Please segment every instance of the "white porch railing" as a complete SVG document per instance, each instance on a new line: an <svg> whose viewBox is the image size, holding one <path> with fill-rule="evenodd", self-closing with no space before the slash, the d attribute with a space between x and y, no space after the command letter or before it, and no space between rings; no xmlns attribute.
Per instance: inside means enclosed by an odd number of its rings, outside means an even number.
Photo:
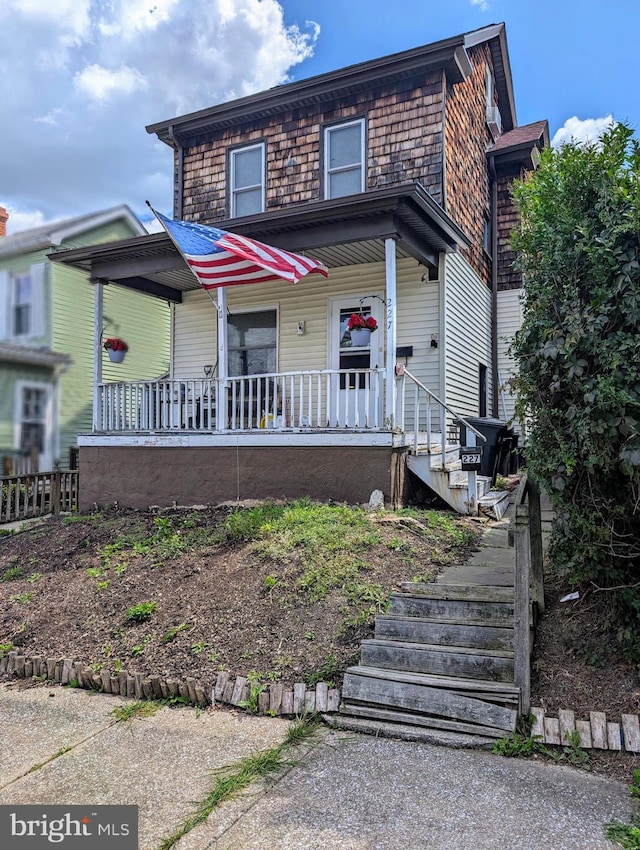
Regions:
<svg viewBox="0 0 640 850"><path fill-rule="evenodd" d="M376 430L383 427L383 414L385 369L365 369L361 370L326 370L280 373L228 378L226 382L212 380L190 379L109 383L99 385L96 430L102 432L240 431L268 429Z"/></svg>

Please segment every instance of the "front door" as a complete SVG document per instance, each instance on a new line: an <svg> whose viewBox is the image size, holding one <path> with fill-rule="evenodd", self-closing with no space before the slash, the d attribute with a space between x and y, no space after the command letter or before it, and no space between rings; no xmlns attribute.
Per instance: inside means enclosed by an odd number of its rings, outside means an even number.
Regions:
<svg viewBox="0 0 640 850"><path fill-rule="evenodd" d="M384 304L382 296L356 295L332 299L330 313L329 368L339 372L331 377L331 410L328 416L330 427L380 427L383 397L381 375L368 370L382 369L384 344ZM373 317L377 323L377 329L371 333L368 340L353 338L348 328L349 319L353 313L360 314L365 318Z"/></svg>

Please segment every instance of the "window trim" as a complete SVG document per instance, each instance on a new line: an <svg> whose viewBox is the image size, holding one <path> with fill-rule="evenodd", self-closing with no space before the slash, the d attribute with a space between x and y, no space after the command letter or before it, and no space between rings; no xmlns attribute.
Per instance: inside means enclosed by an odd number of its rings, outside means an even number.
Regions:
<svg viewBox="0 0 640 850"><path fill-rule="evenodd" d="M332 132L351 126L359 124L361 128L360 173L360 193L364 193L366 186L366 153L367 145L366 141L367 131L366 121L365 117L358 118L327 125L323 129L323 195L325 199L333 199L330 190L330 176L335 173L348 170L353 169L353 166L347 166L331 170L329 166L330 158L330 137ZM338 198L347 196L337 196Z"/></svg>
<svg viewBox="0 0 640 850"><path fill-rule="evenodd" d="M237 205L236 200L237 196L243 192L252 191L259 187L261 191L260 210L251 214L257 214L265 211L266 201L266 145L264 141L259 142L232 148L229 151L229 199L230 217L233 218L239 217L236 210ZM248 186L244 186L238 189L235 184L236 170L235 163L235 159L239 154L247 152L254 149L260 149L261 153L261 183Z"/></svg>

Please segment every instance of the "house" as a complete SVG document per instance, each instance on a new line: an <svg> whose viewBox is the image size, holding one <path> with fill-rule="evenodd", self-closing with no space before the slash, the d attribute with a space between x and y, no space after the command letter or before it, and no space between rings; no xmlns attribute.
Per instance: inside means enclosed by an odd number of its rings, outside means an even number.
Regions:
<svg viewBox="0 0 640 850"><path fill-rule="evenodd" d="M404 500L415 473L461 511L475 513L487 483L473 470L459 471L459 422L464 416L512 416L512 402L499 392L510 371L506 339L518 327L520 278L513 268L507 233L517 219L508 185L536 165L539 148L548 143L547 121L518 128L504 24L498 24L153 124L146 129L174 150L174 219L216 227L320 260L329 268L328 279L313 274L294 286L284 282L221 287L211 296L201 288L166 233L61 253L52 259L90 274L98 296L102 287L132 289L171 303L171 363L166 381L97 381L93 431L79 438L84 506L115 500L128 505L209 503L227 499L303 496L362 503L377 488L394 504ZM346 326L353 312L375 319L377 328L366 342L356 341ZM469 422L467 444L486 439Z"/></svg>
<svg viewBox="0 0 640 850"><path fill-rule="evenodd" d="M67 467L71 449L77 445L77 435L91 430L94 375L94 298L85 273L50 261L46 256L54 251L142 236L146 231L127 206L122 206L57 222L6 236L7 212L0 209L0 450L0 457L12 459L37 448L39 470L50 470L57 459ZM112 380L143 375L155 378L167 371L169 358L169 311L165 302L151 302L134 291L113 287L104 296L104 321L97 334L122 337L131 344L126 363L105 365L105 377Z"/></svg>

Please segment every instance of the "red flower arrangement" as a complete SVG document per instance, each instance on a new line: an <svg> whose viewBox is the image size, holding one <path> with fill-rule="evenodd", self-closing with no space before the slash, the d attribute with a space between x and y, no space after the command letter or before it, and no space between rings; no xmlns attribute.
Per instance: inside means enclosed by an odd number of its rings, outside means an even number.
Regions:
<svg viewBox="0 0 640 850"><path fill-rule="evenodd" d="M367 317L361 313L352 313L348 321L347 327L349 331L356 330L366 330L375 331L378 326L376 320L371 316Z"/></svg>
<svg viewBox="0 0 640 850"><path fill-rule="evenodd" d="M104 343L103 346L105 350L124 351L128 351L128 346L122 339L118 338L107 338Z"/></svg>

